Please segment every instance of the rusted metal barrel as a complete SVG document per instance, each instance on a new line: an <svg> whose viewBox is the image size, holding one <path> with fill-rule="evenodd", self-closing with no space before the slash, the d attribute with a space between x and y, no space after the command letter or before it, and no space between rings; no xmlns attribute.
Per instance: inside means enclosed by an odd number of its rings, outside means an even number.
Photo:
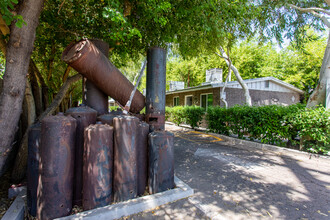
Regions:
<svg viewBox="0 0 330 220"><path fill-rule="evenodd" d="M150 126L150 131L157 130L164 130L165 126L165 112L166 90L166 50L158 47L154 47L147 50L147 75L146 106L146 121Z"/></svg>
<svg viewBox="0 0 330 220"><path fill-rule="evenodd" d="M103 123L103 124L107 124L111 126L113 126L113 119L118 116L123 114L123 112L122 111L117 109L116 111L112 111L108 114L104 114L100 116L98 116L97 120Z"/></svg>
<svg viewBox="0 0 330 220"><path fill-rule="evenodd" d="M74 152L76 128L76 120L70 116L66 117L62 113L55 116L49 116L44 118L41 123L41 138L40 153L39 176L38 190L37 213L37 218L42 220L47 219L53 219L59 217L67 216L70 212L72 208L74 165Z"/></svg>
<svg viewBox="0 0 330 220"><path fill-rule="evenodd" d="M155 131L150 133L148 138L149 164L149 178L148 176L149 193L152 194L164 191L170 189L174 188L174 147L173 143L174 139L174 135L172 133L164 131Z"/></svg>
<svg viewBox="0 0 330 220"><path fill-rule="evenodd" d="M38 173L39 165L39 150L40 146L41 130L41 124L39 123L35 123L37 124L32 125L29 131L28 138L28 154L27 175L27 204L28 210L30 214L31 215L35 217L36 216L37 204L37 197L38 179L39 171Z"/></svg>
<svg viewBox="0 0 330 220"><path fill-rule="evenodd" d="M138 177L137 184L137 195L139 196L143 195L146 189L147 184L148 170L148 142L149 126L148 124L144 122L140 122L138 126L138 129L139 133L137 137L138 137L137 156L137 179Z"/></svg>
<svg viewBox="0 0 330 220"><path fill-rule="evenodd" d="M113 122L114 126L114 180L113 184L114 202L118 202L123 201L137 197L137 151L138 129L139 119L135 117L131 116L119 116L114 118Z"/></svg>
<svg viewBox="0 0 330 220"><path fill-rule="evenodd" d="M85 81L84 88L84 94L83 96L84 104L94 109L98 112L98 115L100 115L108 113L108 95L107 95L90 81L90 80L87 79L83 81ZM102 53L107 57L109 56L109 45L105 42L101 40L97 39L92 39L91 41L99 50Z"/></svg>
<svg viewBox="0 0 330 220"><path fill-rule="evenodd" d="M112 188L113 162L113 127L107 125L99 124L91 125L85 129L84 142L85 142L84 146L83 187L83 209L88 210L107 205L111 204Z"/></svg>
<svg viewBox="0 0 330 220"><path fill-rule="evenodd" d="M83 166L83 162L84 140L84 132L85 128L92 124L96 124L97 115L97 111L87 106L81 105L83 106L71 108L66 111L65 115L69 115L76 119L77 123L76 135L75 144L75 154L74 173L73 196L73 205L82 205L82 200L83 170L82 172Z"/></svg>
<svg viewBox="0 0 330 220"><path fill-rule="evenodd" d="M62 55L62 59L84 76L105 93L110 96L124 106L129 99L131 93L134 88L133 84L127 80L127 78L110 62L108 58L101 53L93 43L86 39L84 39L78 42L70 44L65 50ZM138 113L142 110L145 105L145 99L143 95L137 90L133 98L130 110L133 113Z"/></svg>

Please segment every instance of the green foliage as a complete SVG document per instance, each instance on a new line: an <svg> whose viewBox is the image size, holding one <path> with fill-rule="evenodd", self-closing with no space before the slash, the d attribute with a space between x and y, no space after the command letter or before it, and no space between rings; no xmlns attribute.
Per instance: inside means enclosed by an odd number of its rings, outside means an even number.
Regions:
<svg viewBox="0 0 330 220"><path fill-rule="evenodd" d="M185 106L184 109L184 114L186 121L186 123L190 125L193 129L196 127L198 127L202 120L205 113L205 109L198 106Z"/></svg>
<svg viewBox="0 0 330 220"><path fill-rule="evenodd" d="M165 116L166 114L165 118L168 118L165 120L169 120L173 122L177 125L179 125L185 122L184 107L182 106L177 106L173 107L166 107L165 110L166 111Z"/></svg>
<svg viewBox="0 0 330 220"><path fill-rule="evenodd" d="M165 121L166 120L174 122L177 126L183 123L187 123L189 125L193 128L198 127L202 120L204 115L205 115L205 109L198 106L177 106L173 107L166 107Z"/></svg>
<svg viewBox="0 0 330 220"><path fill-rule="evenodd" d="M0 3L0 13L2 16L7 25L10 25L12 21L16 20L16 21L15 25L20 28L24 25L27 25L22 16L20 15L16 15L13 13L11 12L15 9L15 5L18 4L18 0L1 0Z"/></svg>
<svg viewBox="0 0 330 220"><path fill-rule="evenodd" d="M283 106L274 105L258 107L236 106L228 109L217 107L212 107L208 108L206 117L210 131L227 135L236 135L242 139L258 140L263 143L274 144L281 146L285 146L289 143L296 143L295 139L299 136L299 137L303 142L304 149L311 152L327 154L330 150L330 112L325 110L323 107L312 109L308 109L303 105L297 104L285 107Z"/></svg>
<svg viewBox="0 0 330 220"><path fill-rule="evenodd" d="M321 106L313 109L307 108L303 109L293 114L287 116L286 120L290 128L298 131L299 135L302 139L302 144L305 150L315 153L322 153L326 154L326 153L330 152L330 111L326 111L325 108Z"/></svg>
<svg viewBox="0 0 330 220"><path fill-rule="evenodd" d="M266 44L259 43L254 39L243 41L238 44L233 45L230 55L233 63L238 69L243 79L247 79L263 77L274 77L291 84L305 91L305 100L307 100L311 91L311 88L315 88L322 63L323 56L326 45L326 38L311 30L307 31L308 37L301 43L299 49L291 44L279 51L276 45L270 43ZM225 63L224 60L213 54L208 54L184 60L180 57L173 57L168 61L167 68L167 81L184 81L186 87L190 87L199 85L205 81L205 70L213 68L223 68L223 81L228 73L228 67ZM236 80L233 75L231 80Z"/></svg>

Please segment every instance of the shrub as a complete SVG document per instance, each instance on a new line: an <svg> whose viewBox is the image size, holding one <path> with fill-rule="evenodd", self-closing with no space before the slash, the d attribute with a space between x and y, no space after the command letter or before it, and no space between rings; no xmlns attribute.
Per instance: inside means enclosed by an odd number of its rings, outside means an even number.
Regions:
<svg viewBox="0 0 330 220"><path fill-rule="evenodd" d="M205 109L198 106L185 106L183 110L186 121L186 123L190 125L193 128L198 127L202 120L205 113Z"/></svg>
<svg viewBox="0 0 330 220"><path fill-rule="evenodd" d="M286 122L289 127L294 130L298 131L298 134L301 139L301 148L310 152L316 153L329 154L330 150L330 111L326 111L325 107L318 107L314 108L309 108L301 109L297 112L291 114L286 117Z"/></svg>
<svg viewBox="0 0 330 220"><path fill-rule="evenodd" d="M185 123L184 108L183 106L174 106L176 107L168 108L167 107L168 115L169 120L173 122L177 125L179 125L183 123L184 121Z"/></svg>

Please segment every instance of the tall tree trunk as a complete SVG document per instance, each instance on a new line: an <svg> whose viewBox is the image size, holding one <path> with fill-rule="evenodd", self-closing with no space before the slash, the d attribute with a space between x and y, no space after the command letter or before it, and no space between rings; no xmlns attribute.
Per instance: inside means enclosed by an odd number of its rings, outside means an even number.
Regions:
<svg viewBox="0 0 330 220"><path fill-rule="evenodd" d="M42 96L43 110L46 110L49 104L49 95L48 90L49 90L47 85L45 81L38 68L33 60L31 60L31 65L32 63L33 70L37 77L42 89Z"/></svg>
<svg viewBox="0 0 330 220"><path fill-rule="evenodd" d="M307 103L307 107L312 107L318 105L325 105L326 95L327 79L330 83L330 30L329 32L327 44L324 55L320 72L319 77L319 81L316 88L314 90Z"/></svg>
<svg viewBox="0 0 330 220"><path fill-rule="evenodd" d="M229 57L227 55L222 47L219 48L221 55L217 53L216 53L218 56L222 58L226 61L227 65L231 67L231 69L235 75L244 92L245 101L248 106L252 106L252 101L249 92L249 90L246 84L243 80L239 73L238 69L233 65L232 64Z"/></svg>
<svg viewBox="0 0 330 220"><path fill-rule="evenodd" d="M42 10L44 0L26 0L21 2L20 8L18 14L22 15L27 24L20 28L17 27L12 23L10 36L7 48L6 63L6 68L3 80L4 80L3 92L1 93L0 100L0 176L2 176L6 168L5 165L8 155L12 148L12 144L22 109L22 103L25 91L26 77L28 70L31 55L35 38L36 28L38 24L39 16Z"/></svg>
<svg viewBox="0 0 330 220"><path fill-rule="evenodd" d="M34 70L32 62L30 62L29 69L29 76L31 81L31 85L32 93L34 98L36 110L36 115L38 116L43 112L43 108L42 97L41 89L39 86L37 77Z"/></svg>

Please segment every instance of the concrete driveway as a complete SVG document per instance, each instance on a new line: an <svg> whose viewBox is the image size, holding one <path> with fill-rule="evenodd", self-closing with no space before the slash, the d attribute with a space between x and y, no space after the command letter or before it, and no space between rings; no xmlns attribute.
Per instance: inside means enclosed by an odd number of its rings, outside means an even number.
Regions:
<svg viewBox="0 0 330 220"><path fill-rule="evenodd" d="M291 219L330 219L330 158L312 156L307 154L292 151L276 152L269 150L257 150L251 147L248 142L239 146L235 146L228 141L224 141L216 135L208 134L178 127L173 125L166 125L166 129L175 134L175 175L196 191L194 195L187 199L180 200L173 203L161 206L156 209L131 216L127 219Z"/></svg>

